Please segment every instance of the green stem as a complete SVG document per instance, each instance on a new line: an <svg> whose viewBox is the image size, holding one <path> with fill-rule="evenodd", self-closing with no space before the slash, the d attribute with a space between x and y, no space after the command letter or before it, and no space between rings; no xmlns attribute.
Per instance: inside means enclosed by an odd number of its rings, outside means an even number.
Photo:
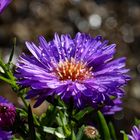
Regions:
<svg viewBox="0 0 140 140"><path fill-rule="evenodd" d="M35 125L39 126L40 124L41 123L37 120L36 116L33 115L33 117Z"/></svg>
<svg viewBox="0 0 140 140"><path fill-rule="evenodd" d="M26 102L24 97L22 96L20 96L20 97L26 108L27 110L28 106L27 102Z"/></svg>
<svg viewBox="0 0 140 140"><path fill-rule="evenodd" d="M73 105L72 105L69 111L70 111L69 116L70 127L71 133L71 137L70 135L71 138L69 139L73 140L74 128L72 121L73 113Z"/></svg>

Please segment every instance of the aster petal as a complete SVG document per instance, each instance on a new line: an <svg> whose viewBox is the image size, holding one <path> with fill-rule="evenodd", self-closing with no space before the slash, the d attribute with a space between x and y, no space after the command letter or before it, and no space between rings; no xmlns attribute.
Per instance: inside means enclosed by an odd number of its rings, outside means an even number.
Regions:
<svg viewBox="0 0 140 140"><path fill-rule="evenodd" d="M4 131L0 129L0 139L3 140L11 140L12 138L12 132L11 131L7 132L9 131Z"/></svg>
<svg viewBox="0 0 140 140"><path fill-rule="evenodd" d="M39 36L39 40L40 46L42 49L42 56L44 54L50 62L51 59L50 58L51 56L49 52L50 52L50 48L47 42L43 36ZM48 50L49 50L49 51L48 52Z"/></svg>
<svg viewBox="0 0 140 140"><path fill-rule="evenodd" d="M57 47L60 57L61 60L65 60L66 56L66 50L65 52L64 42L61 36L61 40L59 37L57 33L56 32L55 37L53 42L56 47Z"/></svg>
<svg viewBox="0 0 140 140"><path fill-rule="evenodd" d="M118 99L114 99L113 102L113 106L109 105L109 106L102 107L104 108L101 110L103 113L103 114L108 115L112 115L119 111L123 110L122 109L121 104L122 106L122 102L120 98L116 98Z"/></svg>
<svg viewBox="0 0 140 140"><path fill-rule="evenodd" d="M41 90L40 92L37 90L31 89L33 90L28 91L27 94L25 98L28 99L33 98L39 95L37 94L40 94Z"/></svg>
<svg viewBox="0 0 140 140"><path fill-rule="evenodd" d="M57 93L58 96L64 96L62 95L68 91L68 85L62 85L54 89L54 92Z"/></svg>
<svg viewBox="0 0 140 140"><path fill-rule="evenodd" d="M117 46L113 44L111 45L105 48L107 49L104 50L100 50L102 51L96 52L93 56L92 53L89 57L88 59L87 57L87 63L89 67L94 66L95 66L96 69L96 65L101 65L99 64L105 63L112 59L114 54L115 54L115 47Z"/></svg>
<svg viewBox="0 0 140 140"><path fill-rule="evenodd" d="M40 96L35 100L37 100L35 104L34 103L34 108L37 107L43 103L47 97L53 94L53 91L51 89L48 93L47 91L47 94L42 94L42 96Z"/></svg>
<svg viewBox="0 0 140 140"><path fill-rule="evenodd" d="M84 106L84 100L82 98L82 94L80 92L78 93L74 96L74 103L76 108L83 108Z"/></svg>
<svg viewBox="0 0 140 140"><path fill-rule="evenodd" d="M41 51L32 41L32 43L28 42L25 42L26 45L28 49L37 60L40 61Z"/></svg>
<svg viewBox="0 0 140 140"><path fill-rule="evenodd" d="M140 128L136 126L133 126L132 130L131 131L132 135L128 135L129 139L130 140L140 140Z"/></svg>
<svg viewBox="0 0 140 140"><path fill-rule="evenodd" d="M85 85L80 83L76 83L75 86L76 84L77 90L78 90L82 91L87 89Z"/></svg>
<svg viewBox="0 0 140 140"><path fill-rule="evenodd" d="M78 60L83 60L87 59L90 55L91 54L97 50L97 49L101 44L102 43L98 40L101 40L101 36L100 38L99 36L94 39L89 36L85 34L78 33L75 38L74 40L75 42L76 47L76 51L75 58Z"/></svg>
<svg viewBox="0 0 140 140"><path fill-rule="evenodd" d="M0 3L0 13L2 13L5 8L13 1L11 0L1 0Z"/></svg>

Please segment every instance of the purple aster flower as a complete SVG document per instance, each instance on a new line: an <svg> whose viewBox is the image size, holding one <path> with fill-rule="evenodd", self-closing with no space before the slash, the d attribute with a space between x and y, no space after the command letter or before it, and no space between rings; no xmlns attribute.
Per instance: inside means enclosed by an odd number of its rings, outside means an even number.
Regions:
<svg viewBox="0 0 140 140"><path fill-rule="evenodd" d="M121 98L124 94L122 88L127 82L130 78L125 74L129 71L125 67L125 58L121 58L112 60L114 56L115 52L115 44L108 45L108 41L103 41L102 37L98 36L94 38L89 35L82 33L78 33L73 39L68 35L63 35L62 34L60 38L56 33L53 40L48 42L41 35L39 38L39 46L36 45L32 42L26 42L26 45L32 55L30 56L25 54L21 55L19 59L17 64L16 75L19 84L23 87L30 87L30 90L27 94L27 98L35 98L37 101L34 106L35 107L39 106L46 99L53 102L54 96L58 95L64 102L69 103L72 101L75 107L82 108L86 106L90 106L97 107L102 104L109 105L113 105L113 101L111 99L112 96L116 98Z"/></svg>
<svg viewBox="0 0 140 140"><path fill-rule="evenodd" d="M11 132L4 131L0 129L0 140L10 140L12 137L11 133L13 132L9 131Z"/></svg>
<svg viewBox="0 0 140 140"><path fill-rule="evenodd" d="M15 120L16 113L16 109L14 105L11 103L7 101L7 100L0 96L0 128L5 128L10 126L13 125L13 124Z"/></svg>
<svg viewBox="0 0 140 140"><path fill-rule="evenodd" d="M134 125L131 131L131 134L133 135L128 135L129 139L130 140L140 140L140 125L139 127L135 126Z"/></svg>
<svg viewBox="0 0 140 140"><path fill-rule="evenodd" d="M0 12L1 14L3 10L10 4L12 0L0 0Z"/></svg>
<svg viewBox="0 0 140 140"><path fill-rule="evenodd" d="M107 105L103 107L101 111L104 113L102 114L108 115L112 115L116 113L117 112L121 111L122 109L121 104L122 106L122 102L121 99L117 98L118 99L113 100L113 105Z"/></svg>

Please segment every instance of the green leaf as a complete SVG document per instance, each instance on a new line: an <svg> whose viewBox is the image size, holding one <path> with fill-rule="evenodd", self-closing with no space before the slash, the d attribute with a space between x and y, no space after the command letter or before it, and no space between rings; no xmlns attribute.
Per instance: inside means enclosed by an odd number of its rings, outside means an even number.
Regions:
<svg viewBox="0 0 140 140"><path fill-rule="evenodd" d="M102 135L101 133L101 135L103 139L104 140L111 140L111 138L108 126L106 121L103 115L99 110L98 112L99 125L100 127Z"/></svg>
<svg viewBox="0 0 140 140"><path fill-rule="evenodd" d="M135 118L134 122L135 120L135 125L137 125L137 127L140 123L140 120L136 118Z"/></svg>
<svg viewBox="0 0 140 140"><path fill-rule="evenodd" d="M62 119L61 121L59 114L56 118L56 120L59 126L63 126L63 124Z"/></svg>
<svg viewBox="0 0 140 140"><path fill-rule="evenodd" d="M1 80L7 83L12 85L14 83L12 81L2 76L0 76L0 80Z"/></svg>
<svg viewBox="0 0 140 140"><path fill-rule="evenodd" d="M66 109L66 105L62 99L58 96L56 96L57 103L56 106L63 107L61 108Z"/></svg>
<svg viewBox="0 0 140 140"><path fill-rule="evenodd" d="M108 124L110 132L110 133L113 140L117 140L117 139L114 127L112 123L113 122L109 122L109 126Z"/></svg>
<svg viewBox="0 0 140 140"><path fill-rule="evenodd" d="M63 125L62 127L66 136L69 137L71 135L71 131L69 127L69 125Z"/></svg>
<svg viewBox="0 0 140 140"><path fill-rule="evenodd" d="M26 118L28 116L27 112L23 109L20 108L16 108L16 113L17 111L20 115L20 117L22 117Z"/></svg>
<svg viewBox="0 0 140 140"><path fill-rule="evenodd" d="M44 132L51 134L55 134L54 133L56 129L51 127L43 127Z"/></svg>
<svg viewBox="0 0 140 140"><path fill-rule="evenodd" d="M82 140L83 135L83 131L85 127L84 125L80 127L76 137L77 139L78 140Z"/></svg>
<svg viewBox="0 0 140 140"><path fill-rule="evenodd" d="M29 136L30 140L35 140L36 139L35 130L34 126L33 117L32 111L30 106L29 104L28 111L28 118L29 132Z"/></svg>
<svg viewBox="0 0 140 140"><path fill-rule="evenodd" d="M58 127L57 130L58 132L64 135L65 135L63 128L62 127ZM66 138L62 138L59 140L64 140ZM66 137L67 136L65 136L65 137Z"/></svg>
<svg viewBox="0 0 140 140"><path fill-rule="evenodd" d="M14 88L18 88L17 83L16 85L15 77L14 77L12 72L9 68L9 65L8 65L3 62L1 58L0 59L0 66L4 72L3 73L3 77L1 74L0 79L8 83L9 84L11 84Z"/></svg>
<svg viewBox="0 0 140 140"><path fill-rule="evenodd" d="M68 121L66 117L67 116L66 112L59 111L60 117L61 121L62 119L62 124L65 125L69 124L68 123Z"/></svg>
<svg viewBox="0 0 140 140"><path fill-rule="evenodd" d="M55 105L54 107L52 104L49 104L47 111L41 119L41 125L45 125L49 127L50 126L52 126L55 121L58 110ZM50 117L45 117L48 116Z"/></svg>
<svg viewBox="0 0 140 140"><path fill-rule="evenodd" d="M0 65L4 72L8 71L7 70L6 66L0 57Z"/></svg>
<svg viewBox="0 0 140 140"><path fill-rule="evenodd" d="M66 138L65 137L63 134L56 131L54 133L58 138L62 139Z"/></svg>
<svg viewBox="0 0 140 140"><path fill-rule="evenodd" d="M44 132L57 136L57 137L62 139L65 138L64 134L57 131L56 132L57 129L56 128L48 127L43 127ZM60 129L60 128L59 127L59 129Z"/></svg>
<svg viewBox="0 0 140 140"><path fill-rule="evenodd" d="M15 138L17 137L13 136L12 139L13 140L25 140L21 137Z"/></svg>
<svg viewBox="0 0 140 140"><path fill-rule="evenodd" d="M78 120L82 119L85 115L93 111L93 108L91 107L86 107L88 108L84 108L84 109L80 111L76 114L74 116L75 119Z"/></svg>
<svg viewBox="0 0 140 140"><path fill-rule="evenodd" d="M71 135L70 126L69 128L67 117L66 118L67 114L65 112L59 111L59 113L57 115L56 120L58 125L62 127L65 134L65 136L69 137L67 136Z"/></svg>
<svg viewBox="0 0 140 140"><path fill-rule="evenodd" d="M14 55L14 51L16 46L16 38L14 38L13 43L14 41L14 45L13 45L11 53L9 58L8 62L9 66L11 62Z"/></svg>
<svg viewBox="0 0 140 140"><path fill-rule="evenodd" d="M73 129L71 136L72 137L71 140L77 140L76 137L75 132L74 134L74 130Z"/></svg>
<svg viewBox="0 0 140 140"><path fill-rule="evenodd" d="M123 140L128 140L128 136L127 135L124 131L120 131L123 135Z"/></svg>

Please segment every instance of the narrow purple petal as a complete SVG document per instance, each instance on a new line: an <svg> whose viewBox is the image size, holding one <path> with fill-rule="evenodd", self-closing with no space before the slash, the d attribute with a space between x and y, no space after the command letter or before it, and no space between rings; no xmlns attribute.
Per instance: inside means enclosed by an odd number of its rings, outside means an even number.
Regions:
<svg viewBox="0 0 140 140"><path fill-rule="evenodd" d="M11 0L1 0L0 3L0 13L2 13L5 8L13 1Z"/></svg>

